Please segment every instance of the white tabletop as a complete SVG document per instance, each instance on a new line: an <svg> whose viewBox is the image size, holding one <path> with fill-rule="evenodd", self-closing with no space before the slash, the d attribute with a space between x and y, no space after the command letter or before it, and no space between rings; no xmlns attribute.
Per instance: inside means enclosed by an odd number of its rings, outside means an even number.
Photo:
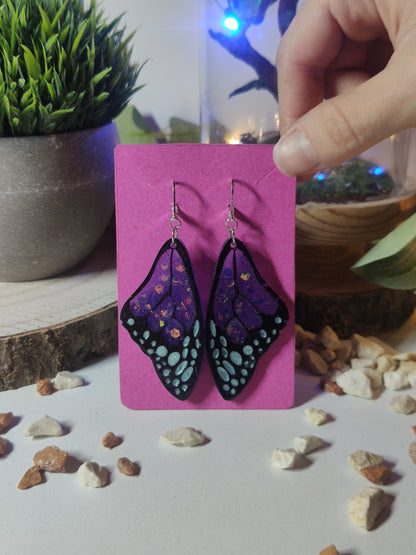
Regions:
<svg viewBox="0 0 416 555"><path fill-rule="evenodd" d="M410 426L416 425L416 415L405 416L390 412L388 404L394 392L386 391L376 400L365 400L345 395L341 397L319 391L317 377L296 373L296 397L294 409L279 411L130 411L119 402L118 358L114 355L77 372L87 382L81 388L56 392L48 397L40 397L33 386L0 393L0 412L12 411L16 418L13 426L2 436L11 442L11 450L0 461L0 519L2 532L0 552L6 555L68 554L175 555L316 555L327 545L334 543L342 555L414 555L414 489L416 470L408 455L408 444L416 439ZM390 511L376 529L366 532L350 522L347 501L362 488L372 485L350 468L346 457L357 449L368 450L382 455L393 470L393 481L383 489L392 496ZM26 491L17 490L17 485L25 471L31 466L34 453L52 443L70 453L69 474L45 474L46 482ZM316 434L326 440L326 447L308 455L311 464L299 470L281 470L271 466L274 447L291 447L295 435ZM191 426L202 431L212 441L198 448L177 448L160 440L161 433L179 426ZM111 472L110 485L100 489L86 488L78 479L76 469L84 460L94 460ZM27 425L46 414L57 419L64 425L65 434L57 438L35 440L24 436ZM391 336L395 346L406 351L416 347L416 318L412 318L400 332ZM314 428L304 417L305 407L321 408L331 415L330 423ZM140 476L126 477L118 472L115 461L124 455L137 462L141 468ZM123 443L111 451L102 447L101 438L110 430L123 438Z"/></svg>

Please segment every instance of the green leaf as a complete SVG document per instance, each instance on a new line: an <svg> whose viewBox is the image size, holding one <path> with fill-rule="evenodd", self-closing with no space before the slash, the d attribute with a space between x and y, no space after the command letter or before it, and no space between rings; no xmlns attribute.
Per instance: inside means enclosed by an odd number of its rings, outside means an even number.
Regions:
<svg viewBox="0 0 416 555"><path fill-rule="evenodd" d="M382 239L355 264L352 268L353 271L363 277L381 286L393 289L416 291L416 213L404 222Z"/></svg>
<svg viewBox="0 0 416 555"><path fill-rule="evenodd" d="M31 51L25 45L21 45L24 52L24 56L27 72L30 77L36 81L40 78L41 72L40 64Z"/></svg>

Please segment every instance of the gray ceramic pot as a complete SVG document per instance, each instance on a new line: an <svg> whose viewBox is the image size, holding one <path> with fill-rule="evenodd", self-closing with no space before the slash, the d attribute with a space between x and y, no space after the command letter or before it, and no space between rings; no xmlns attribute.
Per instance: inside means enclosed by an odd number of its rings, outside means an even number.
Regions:
<svg viewBox="0 0 416 555"><path fill-rule="evenodd" d="M117 127L114 123L98 128L53 135L0 138L0 281L28 281L54 276L72 268L84 259L95 247L107 226L114 210L114 166L113 151L118 141Z"/></svg>

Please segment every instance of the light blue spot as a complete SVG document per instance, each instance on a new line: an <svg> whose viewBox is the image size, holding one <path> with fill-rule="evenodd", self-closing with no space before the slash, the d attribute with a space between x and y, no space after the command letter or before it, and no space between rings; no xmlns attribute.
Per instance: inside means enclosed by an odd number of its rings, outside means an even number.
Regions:
<svg viewBox="0 0 416 555"><path fill-rule="evenodd" d="M190 363L191 366L194 366L196 363L195 359L194 361L193 359Z"/></svg>
<svg viewBox="0 0 416 555"><path fill-rule="evenodd" d="M225 368L231 375L235 375L235 369L228 361L224 360L223 361L222 363Z"/></svg>
<svg viewBox="0 0 416 555"><path fill-rule="evenodd" d="M201 341L200 343L199 339L196 339L195 341L195 345L197 349L199 349L201 345Z"/></svg>
<svg viewBox="0 0 416 555"><path fill-rule="evenodd" d="M216 337L216 327L215 322L211 320L210 323L210 329L211 333L214 338Z"/></svg>
<svg viewBox="0 0 416 555"><path fill-rule="evenodd" d="M276 324L281 324L282 322L282 321L281 317L277 316L274 321Z"/></svg>
<svg viewBox="0 0 416 555"><path fill-rule="evenodd" d="M173 352L169 355L168 359L168 363L171 367L176 365L179 361L180 360L180 356L179 352Z"/></svg>
<svg viewBox="0 0 416 555"><path fill-rule="evenodd" d="M188 356L188 352L189 352L188 348L184 348L186 349L183 349L182 354L182 358L184 358L184 359Z"/></svg>
<svg viewBox="0 0 416 555"><path fill-rule="evenodd" d="M146 340L149 338L150 334L149 330L145 330L143 334L143 339Z"/></svg>
<svg viewBox="0 0 416 555"><path fill-rule="evenodd" d="M270 344L271 342L271 338L269 337L267 337L266 342L266 344Z"/></svg>
<svg viewBox="0 0 416 555"><path fill-rule="evenodd" d="M217 348L215 348L212 353L213 358L216 359L219 357L219 349Z"/></svg>
<svg viewBox="0 0 416 555"><path fill-rule="evenodd" d="M150 355L154 354L154 349L147 349L147 351L146 351L148 355Z"/></svg>
<svg viewBox="0 0 416 555"><path fill-rule="evenodd" d="M252 354L253 352L253 347L252 349L251 345L245 345L243 348L243 353L248 356Z"/></svg>
<svg viewBox="0 0 416 555"><path fill-rule="evenodd" d="M235 351L232 351L230 354L230 358L233 363L239 366L242 365L242 359L241 354Z"/></svg>
<svg viewBox="0 0 416 555"><path fill-rule="evenodd" d="M134 319L131 318L127 320L127 324L130 326L133 326L135 322L134 323Z"/></svg>
<svg viewBox="0 0 416 555"><path fill-rule="evenodd" d="M139 342L142 346L144 344L144 340L141 338L140 337Z"/></svg>
<svg viewBox="0 0 416 555"><path fill-rule="evenodd" d="M163 372L163 376L166 377L168 377L170 375L170 371L169 369L165 369Z"/></svg>
<svg viewBox="0 0 416 555"><path fill-rule="evenodd" d="M155 347L157 343L155 343L157 342L153 340L151 343L151 346L154 347Z"/></svg>
<svg viewBox="0 0 416 555"><path fill-rule="evenodd" d="M227 392L230 390L230 386L228 384L224 384L222 387L223 390Z"/></svg>
<svg viewBox="0 0 416 555"><path fill-rule="evenodd" d="M197 350L193 348L192 350L191 348L191 357L194 359L196 359L198 355Z"/></svg>
<svg viewBox="0 0 416 555"><path fill-rule="evenodd" d="M134 329L133 334L136 338L138 336L138 332L135 330Z"/></svg>
<svg viewBox="0 0 416 555"><path fill-rule="evenodd" d="M233 396L234 395L236 394L236 390L233 388L231 388L230 392Z"/></svg>
<svg viewBox="0 0 416 555"><path fill-rule="evenodd" d="M181 388L185 393L188 389L188 385L187 384L183 384L182 386L181 384Z"/></svg>
<svg viewBox="0 0 416 555"><path fill-rule="evenodd" d="M225 337L221 336L220 337L220 342L225 348L227 345L227 341Z"/></svg>
<svg viewBox="0 0 416 555"><path fill-rule="evenodd" d="M215 345L215 343L214 339L211 339L210 342L210 349L213 349Z"/></svg>
<svg viewBox="0 0 416 555"><path fill-rule="evenodd" d="M200 324L198 320L196 320L193 329L193 333L194 337L197 337L200 328Z"/></svg>
<svg viewBox="0 0 416 555"><path fill-rule="evenodd" d="M254 345L257 346L259 345L259 342L256 338L253 342Z"/></svg>
<svg viewBox="0 0 416 555"><path fill-rule="evenodd" d="M277 334L277 330L275 329L273 329L271 333L273 334L271 335L276 335Z"/></svg>
<svg viewBox="0 0 416 555"><path fill-rule="evenodd" d="M238 387L239 383L237 379L232 379L231 382L232 385L236 387L237 385Z"/></svg>
<svg viewBox="0 0 416 555"><path fill-rule="evenodd" d="M183 347L188 347L190 342L190 336L186 336L183 341Z"/></svg>
<svg viewBox="0 0 416 555"><path fill-rule="evenodd" d="M180 380L176 378L176 379L173 380L172 383L173 386L176 387L180 384Z"/></svg>
<svg viewBox="0 0 416 555"><path fill-rule="evenodd" d="M227 358L228 356L228 352L226 348L221 348L221 351L223 358Z"/></svg>
<svg viewBox="0 0 416 555"><path fill-rule="evenodd" d="M240 379L240 384L243 385L245 385L246 384L246 380L243 378Z"/></svg>
<svg viewBox="0 0 416 555"><path fill-rule="evenodd" d="M241 371L241 375L243 376L247 376L248 374L248 373L246 369L242 369Z"/></svg>
<svg viewBox="0 0 416 555"><path fill-rule="evenodd" d="M170 385L171 381L170 378L167 378L165 381L166 384L169 385Z"/></svg>
<svg viewBox="0 0 416 555"><path fill-rule="evenodd" d="M159 357L164 357L168 354L168 350L163 344L156 349L156 355L161 356Z"/></svg>
<svg viewBox="0 0 416 555"><path fill-rule="evenodd" d="M187 361L182 361L177 367L175 371L175 375L178 376L184 371L187 366Z"/></svg>
<svg viewBox="0 0 416 555"><path fill-rule="evenodd" d="M267 337L267 334L265 330L261 329L259 333L260 337L265 338Z"/></svg>
<svg viewBox="0 0 416 555"><path fill-rule="evenodd" d="M229 382L230 378L228 374L224 368L220 366L217 369L217 371L221 379L225 382Z"/></svg>
<svg viewBox="0 0 416 555"><path fill-rule="evenodd" d="M181 380L184 382L188 381L191 377L193 373L193 369L192 367L188 367L183 373L181 377Z"/></svg>
<svg viewBox="0 0 416 555"><path fill-rule="evenodd" d="M175 394L178 395L180 395L180 389L178 388L175 389Z"/></svg>

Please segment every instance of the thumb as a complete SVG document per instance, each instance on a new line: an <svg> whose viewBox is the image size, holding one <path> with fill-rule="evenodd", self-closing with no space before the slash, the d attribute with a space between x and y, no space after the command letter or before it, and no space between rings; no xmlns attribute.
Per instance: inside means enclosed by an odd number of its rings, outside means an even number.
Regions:
<svg viewBox="0 0 416 555"><path fill-rule="evenodd" d="M276 145L273 154L276 165L285 174L291 177L308 178L316 172L343 162L355 156L398 131L416 125L416 102L413 88L410 84L416 77L409 76L409 65L403 74L400 70L400 64L392 64L375 76L361 84L316 106L304 115L284 134ZM405 77L406 73L410 82L405 83Z"/></svg>

